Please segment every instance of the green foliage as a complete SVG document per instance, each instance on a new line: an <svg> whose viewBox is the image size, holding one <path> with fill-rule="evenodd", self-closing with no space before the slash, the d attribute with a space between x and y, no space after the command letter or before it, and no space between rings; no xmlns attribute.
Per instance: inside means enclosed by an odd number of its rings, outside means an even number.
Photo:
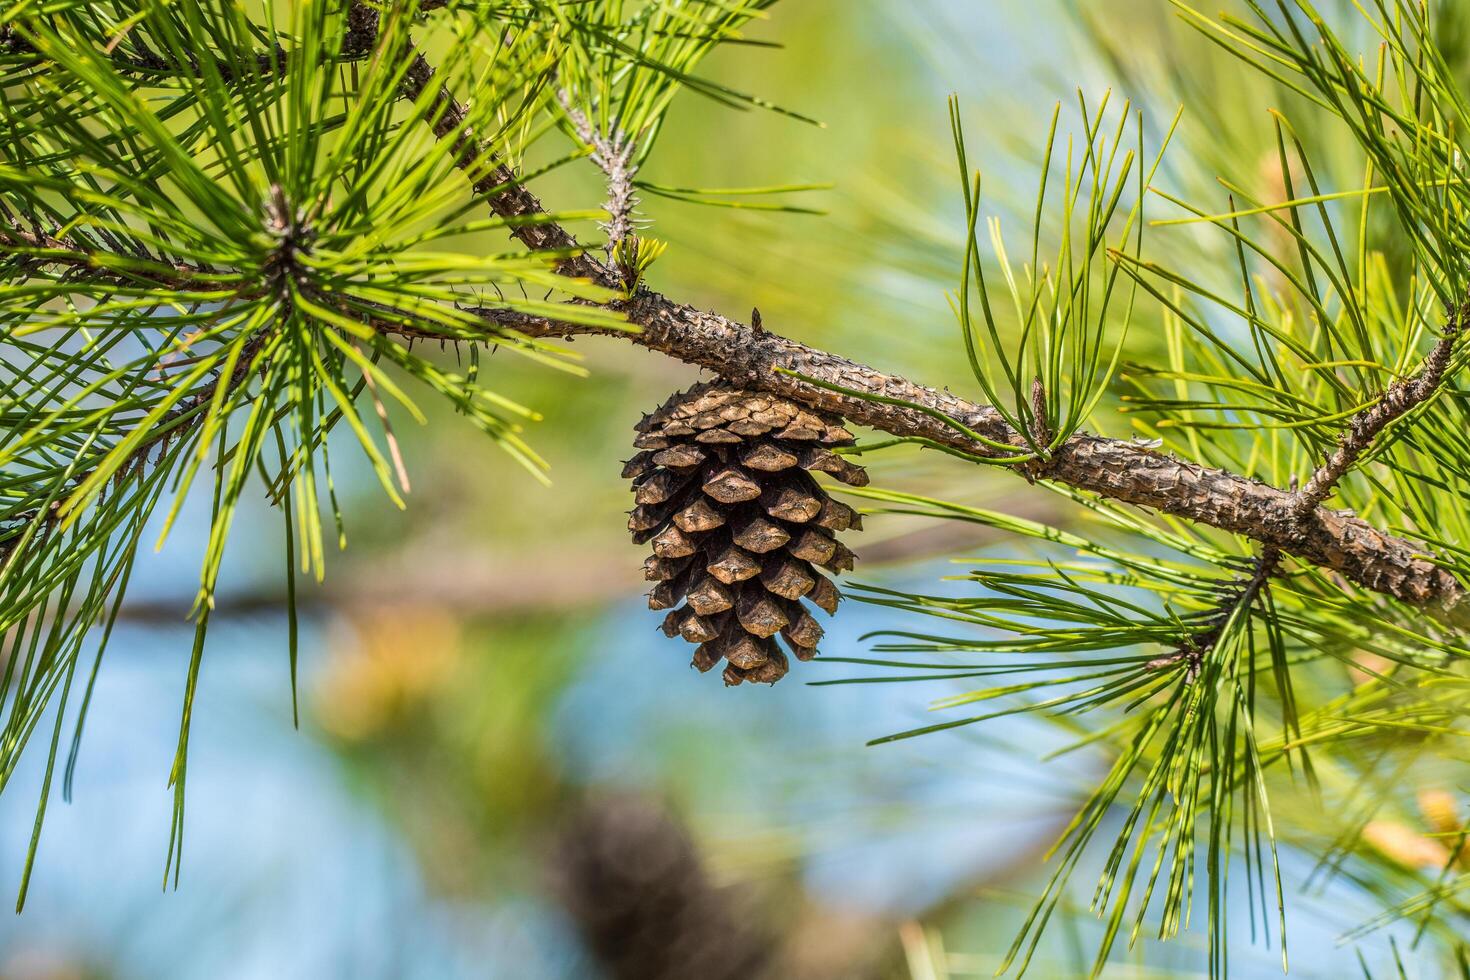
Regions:
<svg viewBox="0 0 1470 980"><path fill-rule="evenodd" d="M328 435L343 423L390 498L401 507L410 487L388 410L422 422L416 389L446 400L535 475L545 468L522 434L537 414L488 388L472 356L469 371L412 351L413 340L496 345L561 371L582 370L560 346L492 326L466 309L489 304L510 312L625 330L621 317L598 306L612 294L555 272L571 250L484 249L478 239L539 223L587 221L600 210L486 218L488 203L559 119L553 83L595 75L622 119L651 140L675 90L688 85L729 102L735 95L700 84L690 73L709 48L727 39L764 4L482 3L423 13L411 4L57 3L0 5L0 318L7 354L0 381L6 424L0 434L0 630L5 638L0 788L4 788L31 733L54 712L49 769L19 900L23 901L69 703L82 694L66 775L74 766L91 680L75 676L93 627L117 614L145 525L161 516L159 547L197 483L212 501L194 618L197 626L173 771L175 802L169 866L178 881L190 721L209 618L233 520L255 479L284 516L288 574L323 575L330 541L346 542L333 484ZM431 81L415 88L415 29L436 57ZM473 134L474 154L457 138L435 138L438 131Z"/></svg>
<svg viewBox="0 0 1470 980"><path fill-rule="evenodd" d="M1131 319L1136 287L1130 290L1121 315L1112 306L1121 268L1109 253L1135 253L1142 241L1144 190L1153 177L1174 129L1172 125L1153 163L1145 174L1142 121L1137 123L1136 148L1126 147L1129 106L1124 104L1110 133L1103 131L1110 94L1092 111L1079 91L1083 149L1077 151L1070 138L1063 166L1057 255L1043 264L1041 250L1061 105L1052 116L1042 160L1028 259L1017 270L1007 252L999 220L991 220L988 231L1006 294L992 297L977 235L982 204L980 171L970 172L958 100L951 99L950 116L960 173L968 233L961 284L954 305L971 370L986 398L1015 430L1025 435L1030 454L1045 458L1083 425L1102 396L1116 366ZM996 310L1004 301L1015 319L1009 330L999 326ZM1132 204L1124 217L1118 213L1131 181L1135 182ZM1118 334L1108 354L1105 336L1111 326ZM1007 351L1003 335L1015 337L1015 351ZM1108 247L1108 237L1116 224L1116 246ZM971 295L979 299L978 314Z"/></svg>
<svg viewBox="0 0 1470 980"><path fill-rule="evenodd" d="M612 256L614 264L623 272L626 284L625 293L630 296L636 291L648 269L654 264L667 248L667 243L657 239L630 235L617 242Z"/></svg>
<svg viewBox="0 0 1470 980"><path fill-rule="evenodd" d="M853 491L880 503L875 512L910 514L983 525L1044 544L1036 557L989 563L956 579L974 585L959 597L864 588L863 601L944 619L947 632L882 631L875 652L896 658L828 658L884 670L882 674L827 683L1005 678L1008 682L948 697L933 706L946 712L982 705L988 710L889 736L885 742L1025 712L1039 712L1079 735L1070 753L1104 744L1118 748L1110 770L1052 850L1060 858L1051 882L1009 956L1023 970L1064 893L1063 886L1097 833L1116 832L1091 905L1108 923L1094 968L1100 970L1117 935L1136 942L1154 902L1159 903L1158 937L1174 936L1188 917L1199 848L1206 869L1212 965L1222 974L1227 970L1224 870L1234 852L1244 860L1246 878L1268 891L1284 917L1269 777L1284 771L1317 784L1315 753L1321 744L1357 739L1379 730L1371 709L1405 688L1399 670L1432 688L1464 684L1448 663L1470 654L1470 649L1419 623L1389 621L1369 602L1345 598L1334 584L1305 569L1248 594L1254 568L1248 553L1227 550L1189 528L1168 529L1112 505L1060 490L1089 513L1074 531L894 491ZM1376 682L1355 686L1350 672L1366 654L1388 665ZM1445 704L1418 706L1440 723Z"/></svg>
<svg viewBox="0 0 1470 980"><path fill-rule="evenodd" d="M976 523L1037 543L1037 557L984 563L955 595L866 588L863 601L941 620L942 629L882 631L873 658L844 658L870 670L832 683L985 679L987 685L934 702L949 718L878 742L1035 711L1077 735L1072 752L1104 752L1111 767L1052 849L1053 876L1002 966L1024 970L1091 846L1103 862L1090 907L1106 924L1092 971L1101 972L1116 941L1172 936L1189 922L1197 883L1205 891L1212 975L1228 973L1226 884L1237 861L1261 918L1252 935L1284 937L1287 889L1278 854L1300 848L1392 908L1346 937L1355 940L1406 917L1453 963L1469 898L1451 846L1440 874L1417 873L1364 837L1368 827L1405 809L1403 785L1463 785L1464 617L1404 606L1231 536L1133 512L1051 485L1087 510L1069 529L894 491L854 491L889 512ZM1168 452L1287 488L1320 467L1357 414L1375 405L1394 380L1408 377L1466 301L1464 79L1436 43L1437 19L1428 5L1382 0L1329 16L1300 0L1214 19L1177 2L1183 21L1263 78L1274 99L1266 159L1245 175L1220 177L1216 205L1154 182L1172 167L1154 164L1145 191L1177 209L1141 247L1110 249L1099 275L1124 277L1157 308L1162 358L1125 366L1121 413ZM1333 503L1433 547L1446 569L1467 576L1465 395L1452 381L1388 428L1338 488ZM998 330L972 243L962 288L979 287L982 332L962 299L959 308L974 368L985 393L1019 433L1036 432L1027 405L1027 375L1052 378L1058 358L1033 329L1066 337L1065 297L1082 293L1037 276L1035 258L1015 276L996 235L996 254L1020 330ZM1138 315L1130 299L1125 313L1078 321L1072 397L1058 413L1068 434L1095 412L1110 370L1095 352ZM1199 265L1198 241L1206 230L1218 237L1224 268ZM975 227L979 179L964 188L969 225ZM1447 377L1456 378L1470 354L1457 343ZM1106 180L1092 183L1110 215L1116 198ZM1370 60L1344 36L1374 45ZM1308 820L1299 807L1344 818ZM1318 146L1331 147L1330 166L1317 161ZM1083 107L1085 140L1098 131ZM1052 159L1055 122L1041 159Z"/></svg>
<svg viewBox="0 0 1470 980"><path fill-rule="evenodd" d="M982 526L1008 536L1021 557L979 559L946 590L858 589L862 600L895 612L869 657L827 658L866 672L822 683L978 682L936 703L943 720L877 740L887 742L1031 711L1052 721L1107 766L1054 847L1052 875L1003 964L1025 971L1050 920L1069 906L1074 871L1099 864L1090 907L1104 922L1092 969L1100 973L1120 942L1180 933L1203 892L1211 972L1228 973L1230 864L1242 865L1252 924L1279 943L1285 934L1288 850L1313 855L1385 908L1350 939L1406 918L1452 963L1470 902L1457 837L1437 875L1403 863L1368 838L1379 819L1409 820L1397 786L1464 783L1464 621L1387 599L1247 539L1146 515L1046 482L1046 465L1082 428L1126 424L1170 453L1286 488L1310 477L1363 413L1408 375L1470 298L1470 184L1463 161L1470 106L1451 8L1404 1L1245 3L1219 20L1174 2L1193 59L1226 54L1246 91L1275 107L1255 158L1221 133L1232 109L1186 65L1168 65L1214 126L1190 132L1195 106L1148 115L1079 94L1075 138L1053 113L1042 144L1026 242L1009 246L970 160L959 103L950 104L964 229L953 301L970 380L1016 433L1004 442L924 408L986 449L962 460L1037 475L1071 521L1033 521L898 490L853 491L876 511ZM402 507L411 489L392 419L425 419L416 397L441 397L535 475L545 469L522 431L537 413L496 390L477 354L487 344L553 370L581 371L566 349L513 328L540 317L622 331L616 291L563 274L581 255L565 236L549 249L485 244L566 224L605 249L631 297L664 243L638 235L634 190L696 204L804 212L784 196L825 185L706 189L633 177L661 139L672 98L685 88L723 108L776 107L695 73L716 47L752 44L743 31L772 0L495 0L425 4L109 3L0 1L0 540L0 791L33 733L50 723L46 776L19 896L23 903L68 719L76 718L61 782L70 784L94 679L146 528L169 532L191 494L211 501L172 784L176 793L166 875L180 873L190 723L211 612L239 506L258 490L281 513L291 601L300 575L322 577L331 542L346 544L329 452L353 443L389 498ZM1383 528L1427 542L1447 570L1470 581L1470 409L1458 381L1470 349L1455 345L1445 385L1382 432L1334 491L1338 504ZM590 156L604 173L608 206L542 214L503 203L537 173ZM468 365L413 350L415 341L470 346ZM1112 63L1126 77L1130 53L1113 46Z"/></svg>

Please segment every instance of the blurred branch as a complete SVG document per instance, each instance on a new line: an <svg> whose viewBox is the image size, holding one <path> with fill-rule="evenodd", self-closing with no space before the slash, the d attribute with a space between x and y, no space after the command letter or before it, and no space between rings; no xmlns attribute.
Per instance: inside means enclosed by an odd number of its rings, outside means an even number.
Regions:
<svg viewBox="0 0 1470 980"><path fill-rule="evenodd" d="M618 131L606 137L599 133L584 113L573 104L565 91L558 91L558 99L574 127L579 139L592 149L591 159L603 173L607 180L608 193L605 208L609 219L599 225L607 237L606 251L610 259L615 256L618 247L634 230L634 213L639 201L632 182L639 168L633 161L634 143L626 134Z"/></svg>
<svg viewBox="0 0 1470 980"><path fill-rule="evenodd" d="M487 617L588 609L624 599L630 592L648 586L637 568L628 564L624 550L595 551L550 545L546 555L566 555L566 561L544 560L529 566L510 555L500 556L469 549L467 554L447 555L435 545L430 556L413 549L399 550L391 566L375 560L370 567L297 592L298 607L355 612L399 603L435 605L461 616ZM873 542L863 549L864 567L924 560L953 553L957 548L981 547L1004 537L998 530L980 525L929 524ZM185 624L194 600L194 594L144 598L129 595L119 610L118 621L153 627ZM218 594L212 620L280 612L288 601L282 586L273 583L259 588L234 590ZM1042 506L1034 495L1016 498L1009 511L1042 522L1054 514L1054 507Z"/></svg>
<svg viewBox="0 0 1470 980"><path fill-rule="evenodd" d="M535 563L534 568L507 556L503 562L492 556L448 556L438 553L430 560L411 553L400 554L395 565L374 564L370 570L348 575L317 587L297 590L297 607L352 611L402 603L436 605L466 616L520 615L532 612L567 611L593 607L620 599L643 583L642 576L621 551L614 553L576 553L576 561ZM128 597L118 613L119 621L151 626L184 625L194 602L193 594L145 599ZM282 585L270 584L263 587L220 592L211 619L281 612L288 601Z"/></svg>

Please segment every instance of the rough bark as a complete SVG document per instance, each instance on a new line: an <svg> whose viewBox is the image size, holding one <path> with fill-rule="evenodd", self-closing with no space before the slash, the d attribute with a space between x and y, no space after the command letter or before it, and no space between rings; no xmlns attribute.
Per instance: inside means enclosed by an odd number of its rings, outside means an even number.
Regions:
<svg viewBox="0 0 1470 980"><path fill-rule="evenodd" d="M1193 463L1129 442L1082 433L1072 437L1034 472L1046 479L1239 534L1276 547L1301 560L1339 573L1352 582L1417 605L1454 605L1465 593L1456 578L1436 565L1421 544L1380 531L1350 512L1317 507L1299 517L1296 494L1234 473ZM631 334L506 314L490 308L476 311L487 319L534 336L601 334L618 337L707 369L723 377L843 415L852 422L899 436L920 438L973 455L995 455L992 450L936 415L947 416L989 440L1022 446L1025 441L1007 425L996 410L738 322L645 292L617 306L643 330ZM783 372L789 371L849 390L898 400L909 404L886 404L825 389Z"/></svg>
<svg viewBox="0 0 1470 980"><path fill-rule="evenodd" d="M1418 379L1391 387L1359 432L1345 459L1329 458L1303 494L1287 491L1233 473L1188 462L1127 442L1078 433L1057 450L1051 460L1016 469L1022 476L1043 478L1243 535L1340 574L1357 584L1417 605L1453 607L1466 589L1417 543L1378 530L1349 511L1333 511L1319 506L1332 486L1390 421L1423 399L1440 383L1453 332L1430 355ZM477 311L489 321L538 337L596 333L620 337L736 381L841 414L856 423L899 436L921 438L973 455L994 455L994 450L972 439L946 417L988 440L1021 446L1024 442L995 409L905 379L642 289L627 301L611 304L642 330L634 334L570 325L489 308ZM441 87L435 101L434 132L441 138L455 137L461 149L460 166L472 173L485 170L491 153L467 126L468 110ZM478 193L490 191L489 206L500 217L523 217L542 213L541 204L508 167L500 164L474 183ZM575 238L554 222L512 227L510 232L527 248L562 252L579 249ZM586 252L559 261L558 271L612 288L619 286L617 273ZM433 68L417 53L403 88L414 99L433 81ZM783 372L791 372L852 391L908 404L882 403L826 389Z"/></svg>
<svg viewBox="0 0 1470 980"><path fill-rule="evenodd" d="M1357 413L1349 422L1334 450L1298 493L1298 513L1306 514L1326 500L1338 482L1372 446L1377 437L1392 423L1433 396L1445 379L1455 342L1462 330L1468 309L1449 310L1443 334L1414 375L1393 381L1374 404Z"/></svg>

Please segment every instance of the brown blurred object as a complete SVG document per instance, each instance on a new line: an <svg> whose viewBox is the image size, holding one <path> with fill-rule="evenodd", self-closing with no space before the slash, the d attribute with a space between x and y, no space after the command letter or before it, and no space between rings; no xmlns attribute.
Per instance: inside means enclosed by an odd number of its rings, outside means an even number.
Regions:
<svg viewBox="0 0 1470 980"><path fill-rule="evenodd" d="M897 938L897 921L816 901L792 879L760 887L721 885L706 871L697 846L677 818L655 801L629 793L586 797L555 837L549 864L551 886L602 971L613 980L867 980L901 975L902 954Z"/></svg>
<svg viewBox="0 0 1470 980"><path fill-rule="evenodd" d="M1463 803L1451 792L1441 789L1424 789L1419 792L1417 800L1420 813L1433 832L1441 835L1445 846L1456 848L1455 858L1461 869L1470 868L1470 836L1467 832Z"/></svg>
<svg viewBox="0 0 1470 980"><path fill-rule="evenodd" d="M1400 866L1411 869L1432 870L1444 866L1448 859L1448 850L1437 841L1426 837L1404 823L1390 820L1373 820L1364 826L1361 835L1363 841Z"/></svg>
<svg viewBox="0 0 1470 980"><path fill-rule="evenodd" d="M0 980L103 980L112 974L94 966L87 965L70 953L38 947L24 947L20 949L7 951L6 955L0 958Z"/></svg>
<svg viewBox="0 0 1470 980"><path fill-rule="evenodd" d="M316 689L317 715L323 727L334 736L351 741L374 735L440 684L455 669L461 653L461 630L456 618L440 606L402 602L359 613L353 623L354 643L333 642L324 680Z"/></svg>
<svg viewBox="0 0 1470 980"><path fill-rule="evenodd" d="M573 816L556 839L551 866L552 885L592 955L613 980L746 980L768 974L771 964L774 938L731 890L717 887L708 877L692 841L682 827L661 807L631 795L590 798Z"/></svg>
<svg viewBox="0 0 1470 980"><path fill-rule="evenodd" d="M1348 659L1348 671L1353 684L1357 686L1377 680L1394 669L1394 663L1386 658L1366 651L1357 651Z"/></svg>
<svg viewBox="0 0 1470 980"><path fill-rule="evenodd" d="M1416 799L1421 817L1437 837L1430 837L1402 822L1391 820L1373 820L1365 826L1362 833L1363 840L1386 857L1404 867L1431 871L1445 868L1452 860L1462 868L1470 867L1470 841L1466 841L1466 825L1462 814L1463 806L1454 794L1442 789L1429 788L1419 791Z"/></svg>

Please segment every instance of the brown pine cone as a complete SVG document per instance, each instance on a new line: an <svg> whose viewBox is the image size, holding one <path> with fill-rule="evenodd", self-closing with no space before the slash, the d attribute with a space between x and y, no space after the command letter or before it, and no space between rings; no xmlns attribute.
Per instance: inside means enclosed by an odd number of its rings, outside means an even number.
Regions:
<svg viewBox="0 0 1470 980"><path fill-rule="evenodd" d="M836 540L836 532L862 527L855 510L832 498L810 473L819 471L854 487L868 484L865 470L827 448L855 442L837 418L773 395L707 382L672 397L637 426L637 455L624 466L623 477L633 479L636 505L628 523L635 543L652 542L654 553L645 563L645 578L656 583L648 600L654 610L671 609L662 626L664 634L699 644L692 662L703 672L725 660L724 681L732 686L746 680L773 683L787 672L789 662L775 639L778 633L798 660L812 659L823 630L801 599L831 614L841 598L836 586L816 568L835 573L853 568L854 554Z"/></svg>

